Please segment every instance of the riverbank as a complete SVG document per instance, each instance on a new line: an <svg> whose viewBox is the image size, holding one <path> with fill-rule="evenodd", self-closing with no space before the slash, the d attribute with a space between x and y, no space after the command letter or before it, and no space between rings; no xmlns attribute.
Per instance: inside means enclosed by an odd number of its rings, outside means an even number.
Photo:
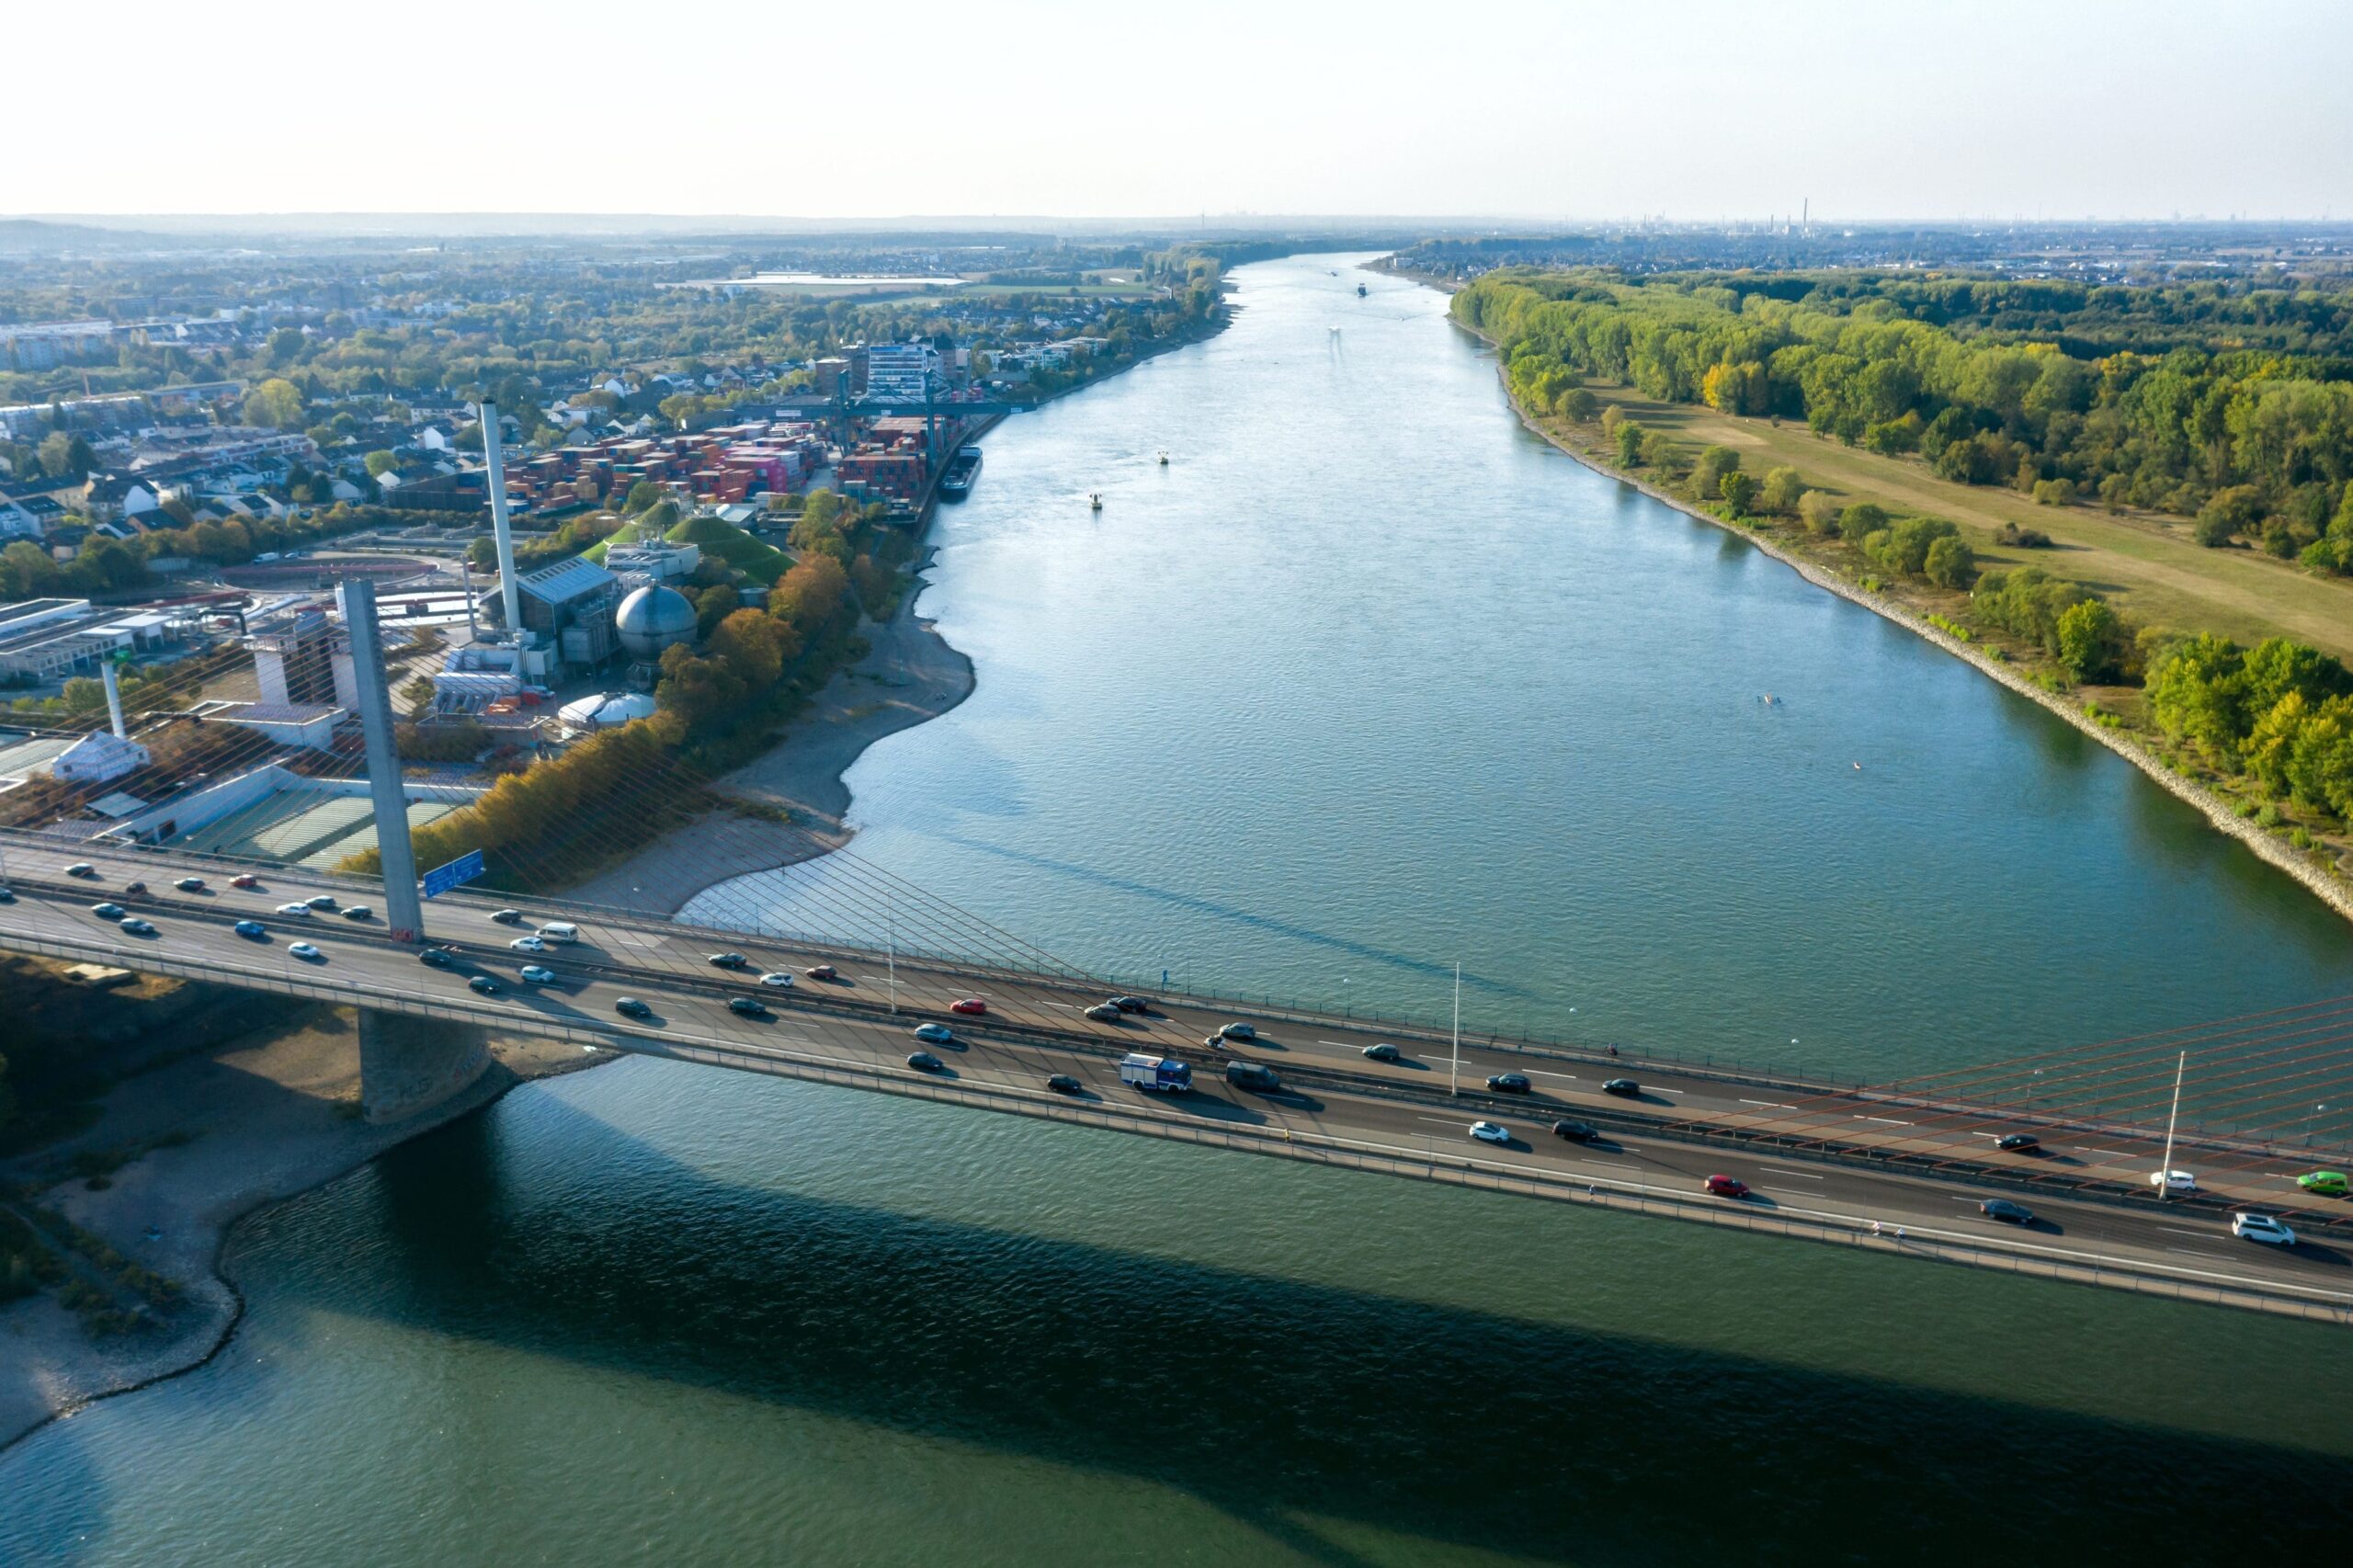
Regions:
<svg viewBox="0 0 2353 1568"><path fill-rule="evenodd" d="M2288 874L2334 912L2353 921L2353 883L2240 813L2237 802L2198 779L2186 775L2128 733L2103 722L2073 697L2041 687L2015 666L1932 624L1926 616L1782 545L1759 530L1736 527L1711 511L1576 448L1528 413L1503 384L1504 398L1524 427L1577 462L1701 522L1742 539L1813 585L1892 620L2058 717L2129 762L2166 790L2198 810L2215 829L2241 843L2271 866ZM1494 341L1456 321L1452 324L1494 349Z"/></svg>
<svg viewBox="0 0 2353 1568"><path fill-rule="evenodd" d="M290 1029L272 1028L124 1079L107 1095L97 1120L81 1134L14 1161L10 1180L24 1183L30 1170L54 1171L82 1151L146 1148L99 1184L72 1178L32 1190L26 1203L57 1211L137 1264L180 1284L184 1297L162 1324L112 1338L96 1338L48 1291L0 1308L0 1450L56 1418L205 1364L229 1342L243 1310L242 1298L220 1267L230 1237L246 1215L342 1176L404 1141L484 1107L518 1084L597 1063L575 1046L519 1039L493 1040L493 1068L470 1091L403 1123L374 1126L358 1117L359 1074L355 1019L348 1010L318 1007Z"/></svg>

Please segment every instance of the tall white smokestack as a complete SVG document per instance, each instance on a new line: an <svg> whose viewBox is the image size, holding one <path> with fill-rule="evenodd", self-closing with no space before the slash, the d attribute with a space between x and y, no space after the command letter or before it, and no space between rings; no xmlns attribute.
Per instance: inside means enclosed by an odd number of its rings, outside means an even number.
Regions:
<svg viewBox="0 0 2353 1568"><path fill-rule="evenodd" d="M494 401L485 400L478 404L483 434L487 489L492 513L506 622L510 632L520 632L519 596L503 474L503 458L498 410Z"/></svg>
<svg viewBox="0 0 2353 1568"><path fill-rule="evenodd" d="M113 733L116 737L127 739L127 729L119 697L115 665L111 658L101 662L101 676Z"/></svg>

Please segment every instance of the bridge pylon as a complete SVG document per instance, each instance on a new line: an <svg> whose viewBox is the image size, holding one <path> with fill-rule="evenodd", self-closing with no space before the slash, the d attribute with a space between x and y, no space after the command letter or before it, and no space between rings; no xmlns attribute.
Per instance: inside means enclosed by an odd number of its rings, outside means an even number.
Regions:
<svg viewBox="0 0 2353 1568"><path fill-rule="evenodd" d="M363 577L346 581L341 589L347 633L352 644L354 677L365 744L365 756L381 866L386 922L392 937L406 943L422 940L424 923L401 764L397 746L381 627L376 610L374 585Z"/></svg>

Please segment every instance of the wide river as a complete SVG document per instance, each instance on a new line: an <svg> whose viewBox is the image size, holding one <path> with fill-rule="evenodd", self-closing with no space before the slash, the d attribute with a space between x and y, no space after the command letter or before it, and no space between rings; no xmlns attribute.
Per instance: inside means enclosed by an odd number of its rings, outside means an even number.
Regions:
<svg viewBox="0 0 2353 1568"><path fill-rule="evenodd" d="M231 1348L204 1369L54 1426L0 1459L0 1562L1410 1563L2050 1561L2235 1562L2340 1552L2353 1525L2353 1343L2340 1331L636 1060L528 1089L246 1226L229 1260L251 1309ZM2353 930L2072 729L1745 545L1578 467L1518 429L1484 358L1428 291L1313 256L1244 267L1232 330L1000 427L972 501L943 515L928 613L979 669L965 706L876 746L854 769L858 855L1075 963L1150 982L1440 1017L1461 960L1468 1021L1868 1077L2094 1040L2353 992ZM844 864L730 887L794 926L837 907Z"/></svg>

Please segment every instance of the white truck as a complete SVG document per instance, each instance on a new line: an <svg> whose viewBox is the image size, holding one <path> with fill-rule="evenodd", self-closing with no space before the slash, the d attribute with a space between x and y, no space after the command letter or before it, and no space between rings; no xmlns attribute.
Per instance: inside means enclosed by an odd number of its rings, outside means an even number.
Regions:
<svg viewBox="0 0 2353 1568"><path fill-rule="evenodd" d="M1119 1064L1121 1084L1165 1093L1186 1093L1191 1088L1191 1067L1182 1060L1130 1052Z"/></svg>

